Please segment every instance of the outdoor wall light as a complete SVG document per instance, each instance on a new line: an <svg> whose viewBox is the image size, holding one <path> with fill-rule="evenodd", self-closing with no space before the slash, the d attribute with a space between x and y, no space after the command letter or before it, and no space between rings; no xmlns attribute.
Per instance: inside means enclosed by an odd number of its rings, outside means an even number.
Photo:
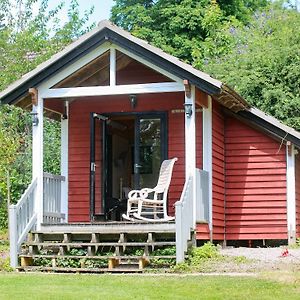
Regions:
<svg viewBox="0 0 300 300"><path fill-rule="evenodd" d="M34 108L33 108L31 113L32 123L33 126L37 126L39 123L38 114Z"/></svg>
<svg viewBox="0 0 300 300"><path fill-rule="evenodd" d="M187 117L187 118L191 118L193 112L192 105L191 103L185 103L184 105L185 113Z"/></svg>
<svg viewBox="0 0 300 300"><path fill-rule="evenodd" d="M131 108L135 108L137 104L137 96L135 95L129 95L130 105L131 103Z"/></svg>

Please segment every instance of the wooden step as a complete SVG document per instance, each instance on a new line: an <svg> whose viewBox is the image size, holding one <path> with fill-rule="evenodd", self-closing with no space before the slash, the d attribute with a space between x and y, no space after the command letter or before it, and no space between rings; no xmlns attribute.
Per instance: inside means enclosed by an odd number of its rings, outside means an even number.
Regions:
<svg viewBox="0 0 300 300"><path fill-rule="evenodd" d="M19 257L32 258L32 259L41 258L47 258L51 259L56 258L54 259L60 258L81 259L85 258L88 259L96 259L94 260L101 259L118 259L123 260L128 259L133 260L137 260L142 258L146 258L150 260L153 259L176 259L176 255L161 255L153 256L155 255L143 256L144 255L138 256L134 255L112 256L94 256L82 255L84 256L76 255L63 255L65 256L59 255L50 255L44 254L46 255L40 254L20 254Z"/></svg>
<svg viewBox="0 0 300 300"><path fill-rule="evenodd" d="M17 268L18 271L33 272L47 272L68 273L142 273L143 271L142 269L134 268L112 268L114 269L106 268L72 268L54 267L34 266L22 266Z"/></svg>
<svg viewBox="0 0 300 300"><path fill-rule="evenodd" d="M78 242L70 242L66 243L60 242L29 242L22 244L25 246L33 246L54 247L71 247L76 248L92 246L96 246L101 247L105 246L112 247L118 247L122 246L129 247L134 247L155 246L159 247L164 246L174 246L177 244L174 242L167 241L165 242L113 242L103 242L99 243L85 242L82 243Z"/></svg>

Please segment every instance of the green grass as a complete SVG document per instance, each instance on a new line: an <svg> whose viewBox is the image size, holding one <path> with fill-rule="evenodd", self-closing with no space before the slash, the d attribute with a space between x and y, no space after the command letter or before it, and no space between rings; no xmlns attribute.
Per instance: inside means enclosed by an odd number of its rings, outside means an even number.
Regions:
<svg viewBox="0 0 300 300"><path fill-rule="evenodd" d="M154 276L100 275L87 275L19 274L0 274L0 299L83 299L191 299L257 299L261 300L268 299L300 299L300 294L299 285L294 282L284 283L273 281L269 279L261 279L249 277L200 276Z"/></svg>

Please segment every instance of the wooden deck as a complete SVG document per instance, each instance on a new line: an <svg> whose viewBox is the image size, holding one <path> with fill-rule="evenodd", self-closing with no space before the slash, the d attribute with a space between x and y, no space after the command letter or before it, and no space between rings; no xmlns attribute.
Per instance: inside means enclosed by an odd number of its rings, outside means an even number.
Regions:
<svg viewBox="0 0 300 300"><path fill-rule="evenodd" d="M49 232L78 233L90 232L119 234L117 233L135 233L156 232L175 233L175 221L167 222L134 222L118 221L116 222L110 222L88 223L71 223L49 224L42 224L41 231L45 233Z"/></svg>

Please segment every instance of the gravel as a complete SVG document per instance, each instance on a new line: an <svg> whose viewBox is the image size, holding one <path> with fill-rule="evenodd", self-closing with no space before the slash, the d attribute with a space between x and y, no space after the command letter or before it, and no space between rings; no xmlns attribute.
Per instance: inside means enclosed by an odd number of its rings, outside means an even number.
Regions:
<svg viewBox="0 0 300 300"><path fill-rule="evenodd" d="M285 262L292 263L290 262L300 263L300 249L290 249L282 247L274 248L252 248L241 247L237 248L225 248L220 250L221 255L236 256L244 256L249 259L253 260L257 260L263 262Z"/></svg>
<svg viewBox="0 0 300 300"><path fill-rule="evenodd" d="M220 265L220 267L224 272L228 272L224 268L228 268L228 271L243 272L269 271L274 270L300 270L300 249L289 249L285 247L269 248L248 248L244 247L236 248L229 248L220 249L220 254L227 256L240 257L244 257L248 260L239 259L240 263L234 264Z"/></svg>

